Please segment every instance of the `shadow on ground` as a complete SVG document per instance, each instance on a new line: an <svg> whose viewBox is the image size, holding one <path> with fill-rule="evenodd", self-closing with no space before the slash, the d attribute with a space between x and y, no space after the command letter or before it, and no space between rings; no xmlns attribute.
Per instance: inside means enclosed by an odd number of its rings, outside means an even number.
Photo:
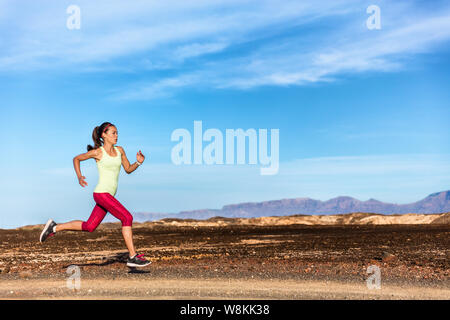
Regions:
<svg viewBox="0 0 450 320"><path fill-rule="evenodd" d="M107 257L103 258L107 261L100 263L93 263L77 264L77 266L100 266L98 267L111 265L116 263L125 264L127 263L128 252L122 252L124 253L119 253L112 256ZM129 270L130 269L128 273L136 273L138 274L149 273L149 271L139 270L138 268L134 267L129 267ZM64 265L61 269L66 269L73 264L69 264L71 265Z"/></svg>

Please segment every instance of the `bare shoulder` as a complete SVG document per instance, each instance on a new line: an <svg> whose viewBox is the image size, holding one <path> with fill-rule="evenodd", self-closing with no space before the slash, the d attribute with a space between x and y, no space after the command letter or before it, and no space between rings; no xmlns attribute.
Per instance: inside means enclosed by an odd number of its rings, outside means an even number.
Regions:
<svg viewBox="0 0 450 320"><path fill-rule="evenodd" d="M87 160L92 158L100 160L102 156L102 152L100 148L96 149L92 149L89 151L88 152L77 155L75 158L81 161Z"/></svg>
<svg viewBox="0 0 450 320"><path fill-rule="evenodd" d="M103 153L100 147L99 148L93 149L88 152L89 153L91 153L91 157L95 159L96 161L97 162L101 160L103 155Z"/></svg>
<svg viewBox="0 0 450 320"><path fill-rule="evenodd" d="M122 155L126 154L125 153L124 149L120 146L115 146L118 148Z"/></svg>

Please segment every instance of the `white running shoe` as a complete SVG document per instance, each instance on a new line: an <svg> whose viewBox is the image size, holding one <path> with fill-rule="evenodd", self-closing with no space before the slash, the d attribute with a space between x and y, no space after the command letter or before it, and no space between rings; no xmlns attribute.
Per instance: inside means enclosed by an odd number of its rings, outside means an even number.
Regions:
<svg viewBox="0 0 450 320"><path fill-rule="evenodd" d="M54 235L53 229L57 224L51 219L49 219L44 228L40 236L40 241L41 243L45 241L48 238Z"/></svg>

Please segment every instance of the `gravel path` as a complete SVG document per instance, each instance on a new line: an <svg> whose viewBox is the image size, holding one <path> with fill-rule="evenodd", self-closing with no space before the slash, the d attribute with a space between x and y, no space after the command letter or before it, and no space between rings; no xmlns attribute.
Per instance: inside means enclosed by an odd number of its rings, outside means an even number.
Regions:
<svg viewBox="0 0 450 320"><path fill-rule="evenodd" d="M450 229L449 225L345 226L257 226L187 227L136 225L134 232L136 246L154 263L142 270L131 270L125 266L126 254L119 224L105 224L93 233L67 232L58 234L42 244L37 241L41 226L12 230L0 230L0 298L5 299L181 299L450 299L449 267ZM76 265L80 272L80 290L67 288L68 270L69 265ZM369 289L366 281L375 275L368 273L369 266L376 266L380 272L380 289Z"/></svg>

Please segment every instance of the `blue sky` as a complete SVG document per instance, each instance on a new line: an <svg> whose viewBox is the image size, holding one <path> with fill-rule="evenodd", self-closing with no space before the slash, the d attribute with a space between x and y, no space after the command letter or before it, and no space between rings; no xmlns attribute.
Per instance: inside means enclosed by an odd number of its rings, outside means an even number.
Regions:
<svg viewBox="0 0 450 320"><path fill-rule="evenodd" d="M117 197L130 211L166 212L219 207L231 203L305 197L323 200L342 195L399 203L416 202L431 193L449 189L450 177L449 120L450 40L450 5L444 1L368 1L346 0L320 1L211 1L133 1L133 5L122 1L0 1L0 133L3 138L1 164L2 169L0 229L44 222L50 217L59 222L75 219L87 219L94 204L92 193L98 178L94 160L83 162L81 169L89 185L85 189L79 186L72 164L73 157L85 151L94 127L107 120L116 124L119 131L118 145L123 146L131 163L140 149L147 157L146 162L131 175L121 172ZM205 129L280 129L280 169L277 175L262 176L257 165L176 166L171 161L171 133L179 127L193 131L194 120L201 120ZM369 30L366 25L368 5L380 6L381 30ZM81 29L67 29L67 7L74 4L80 7Z"/></svg>

